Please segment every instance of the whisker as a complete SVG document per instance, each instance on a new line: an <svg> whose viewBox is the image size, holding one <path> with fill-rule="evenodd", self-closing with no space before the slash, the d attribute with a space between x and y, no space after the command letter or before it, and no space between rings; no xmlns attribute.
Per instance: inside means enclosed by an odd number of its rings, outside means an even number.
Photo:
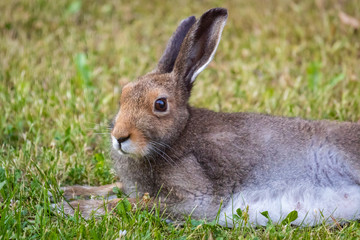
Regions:
<svg viewBox="0 0 360 240"><path fill-rule="evenodd" d="M180 157L175 154L173 154L173 157L172 159L169 155L159 148L159 146L165 148L166 148L171 151L175 151L171 146L165 143L158 142L154 141L149 141L150 145L154 147L153 150L158 154L168 163L172 166L182 167L177 163L180 162L181 162L181 157ZM183 168L183 174L188 175L190 178L192 175L192 173L187 170L189 169ZM169 161L170 159L173 164L169 163ZM174 161L173 158L174 158L179 162ZM153 157L151 154L150 156L153 158Z"/></svg>
<svg viewBox="0 0 360 240"><path fill-rule="evenodd" d="M168 163L171 165L173 164L171 163L175 163L170 157L169 159L167 158L163 155L163 151L157 147L153 144L151 144L154 149L154 151ZM171 161L171 162L169 161L170 159Z"/></svg>
<svg viewBox="0 0 360 240"><path fill-rule="evenodd" d="M173 152L173 153L177 153L173 151L175 150L169 145L165 143L160 142L152 141L153 144L166 148ZM175 154L174 155L175 159L179 161L180 161L180 158Z"/></svg>
<svg viewBox="0 0 360 240"><path fill-rule="evenodd" d="M152 141L150 141L150 143L158 152L161 157L166 160L170 160L174 165L178 165L177 164L167 153L157 146L156 147L156 142Z"/></svg>
<svg viewBox="0 0 360 240"><path fill-rule="evenodd" d="M144 156L148 163L150 167L151 176L152 174L153 176L153 171L151 163L147 156Z"/></svg>

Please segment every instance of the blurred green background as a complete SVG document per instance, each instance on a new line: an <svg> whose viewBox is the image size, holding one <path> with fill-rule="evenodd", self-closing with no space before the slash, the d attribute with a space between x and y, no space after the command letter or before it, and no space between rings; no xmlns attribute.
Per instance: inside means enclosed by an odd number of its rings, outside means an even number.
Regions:
<svg viewBox="0 0 360 240"><path fill-rule="evenodd" d="M0 232L7 237L48 237L65 230L63 226L70 223L62 220L51 226L51 212L46 204L47 190L56 191L57 185L84 184L96 185L110 183L116 180L109 157L108 122L116 113L122 85L153 69L162 53L167 41L181 19L191 15L198 17L209 8L218 7L229 8L229 17L218 50L213 61L197 79L191 98L192 105L219 111L248 111L313 119L330 119L342 121L358 121L360 116L360 35L358 23L360 16L360 1L327 1L323 0L309 1L262 0L244 1L188 1L115 1L73 0L57 1L35 0L1 0L0 7L0 191L3 202L0 221L5 227ZM44 208L40 216L43 222L33 225L39 211ZM155 238L154 232L150 232L150 236Z"/></svg>

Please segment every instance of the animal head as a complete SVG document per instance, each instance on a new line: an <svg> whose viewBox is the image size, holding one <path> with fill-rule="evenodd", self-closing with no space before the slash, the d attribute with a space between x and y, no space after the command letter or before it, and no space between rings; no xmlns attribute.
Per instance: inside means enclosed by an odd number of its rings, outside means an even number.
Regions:
<svg viewBox="0 0 360 240"><path fill-rule="evenodd" d="M211 61L215 53L220 40L222 31L227 19L227 10L222 8L215 8L205 12L198 21L192 16L182 21L170 39L164 52L155 70L124 86L120 98L120 108L114 120L114 124L111 134L113 148L123 155L127 155L136 158L140 158L159 151L169 146L180 136L186 125L189 117L188 102L193 84L197 76Z"/></svg>

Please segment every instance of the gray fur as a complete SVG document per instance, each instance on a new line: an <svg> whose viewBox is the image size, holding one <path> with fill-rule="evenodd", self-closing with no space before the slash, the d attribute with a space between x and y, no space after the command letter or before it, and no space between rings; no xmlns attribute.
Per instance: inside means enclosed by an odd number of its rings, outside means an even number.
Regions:
<svg viewBox="0 0 360 240"><path fill-rule="evenodd" d="M142 157L120 154L117 149L112 148L112 156L116 170L127 194L133 196L147 192L153 197L159 195L162 199L166 198L168 210L174 217L181 217L192 212L193 217L214 219L223 200L222 212L231 217L231 206L245 207L249 205L251 222L258 224L265 224L264 219L257 219L259 210L268 210L275 220L279 220L292 210L296 210L304 217L315 208L340 218L360 218L360 124L347 122L311 121L298 118L289 118L250 113L216 113L209 110L190 107L187 103L192 86L188 77L202 67L215 49L227 16L226 10L217 8L208 11L193 25L184 40L172 72L164 74L147 74L131 85L130 92L118 116L120 120L127 118L126 123L131 124L142 132L147 140L152 142L151 151ZM155 117L150 115L143 97L154 89L160 89L170 96L170 113L164 117ZM123 123L114 121L114 129L123 127ZM307 223L312 225L317 223L312 217ZM228 219L221 215L221 219L225 225ZM131 112L123 109L130 109L126 104L131 106Z"/></svg>

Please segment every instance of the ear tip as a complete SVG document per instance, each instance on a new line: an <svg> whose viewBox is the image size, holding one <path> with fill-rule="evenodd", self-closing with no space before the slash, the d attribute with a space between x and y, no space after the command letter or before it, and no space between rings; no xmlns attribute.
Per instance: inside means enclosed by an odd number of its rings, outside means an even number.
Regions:
<svg viewBox="0 0 360 240"><path fill-rule="evenodd" d="M195 16L191 16L187 18L190 22L191 20L191 22L196 21L196 17Z"/></svg>
<svg viewBox="0 0 360 240"><path fill-rule="evenodd" d="M218 7L220 8L215 8L209 9L206 13L205 11L204 15L210 14L211 15L216 15L217 17L221 16L226 17L228 16L228 12L226 8L222 8Z"/></svg>
<svg viewBox="0 0 360 240"><path fill-rule="evenodd" d="M189 24L193 24L197 21L196 20L195 16L191 16L187 18L182 20L180 24L184 24L182 23Z"/></svg>

